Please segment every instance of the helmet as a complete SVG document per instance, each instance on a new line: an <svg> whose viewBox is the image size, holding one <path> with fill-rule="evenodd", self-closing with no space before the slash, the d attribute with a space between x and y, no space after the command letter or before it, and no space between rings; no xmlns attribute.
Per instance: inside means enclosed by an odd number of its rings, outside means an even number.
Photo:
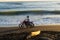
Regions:
<svg viewBox="0 0 60 40"><path fill-rule="evenodd" d="M29 18L29 16L26 17Z"/></svg>

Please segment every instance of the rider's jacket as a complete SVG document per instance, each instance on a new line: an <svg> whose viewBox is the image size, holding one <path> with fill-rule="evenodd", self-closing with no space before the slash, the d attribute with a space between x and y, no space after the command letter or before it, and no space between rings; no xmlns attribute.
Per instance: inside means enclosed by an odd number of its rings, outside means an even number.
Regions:
<svg viewBox="0 0 60 40"><path fill-rule="evenodd" d="M27 25L30 23L30 20L28 19L26 19L22 22Z"/></svg>

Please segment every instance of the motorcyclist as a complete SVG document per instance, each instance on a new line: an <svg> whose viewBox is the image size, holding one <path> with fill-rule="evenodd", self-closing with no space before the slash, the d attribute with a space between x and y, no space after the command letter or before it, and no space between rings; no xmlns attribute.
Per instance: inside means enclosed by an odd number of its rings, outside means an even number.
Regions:
<svg viewBox="0 0 60 40"><path fill-rule="evenodd" d="M29 28L34 27L33 21L32 23L30 20L28 15L25 20L20 24L19 23L19 27L25 27Z"/></svg>
<svg viewBox="0 0 60 40"><path fill-rule="evenodd" d="M30 23L30 20L28 15L27 17L23 22L27 27Z"/></svg>

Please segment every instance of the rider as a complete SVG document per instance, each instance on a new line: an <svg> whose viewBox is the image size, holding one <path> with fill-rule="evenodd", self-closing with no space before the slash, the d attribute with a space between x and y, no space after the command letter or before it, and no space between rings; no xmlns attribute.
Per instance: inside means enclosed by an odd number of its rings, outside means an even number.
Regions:
<svg viewBox="0 0 60 40"><path fill-rule="evenodd" d="M32 21L31 22L28 15L25 20L22 22L21 21L21 26L30 27L32 27L33 26L34 28L34 25Z"/></svg>
<svg viewBox="0 0 60 40"><path fill-rule="evenodd" d="M30 20L28 15L27 18L22 22L26 25L29 25L30 24Z"/></svg>

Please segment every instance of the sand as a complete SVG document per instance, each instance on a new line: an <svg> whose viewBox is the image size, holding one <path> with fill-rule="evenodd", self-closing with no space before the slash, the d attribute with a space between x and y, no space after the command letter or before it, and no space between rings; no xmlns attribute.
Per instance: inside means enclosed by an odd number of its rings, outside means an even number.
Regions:
<svg viewBox="0 0 60 40"><path fill-rule="evenodd" d="M41 34L39 34L39 36L36 36L37 38L36 39L40 38L41 37L53 38L53 40L55 39L59 39L59 35L60 35L60 25L40 25L40 26L35 26L34 28L23 28L23 29L21 29L19 27L0 27L0 40L5 40L6 39L6 40L9 40L10 39L10 40L13 40L14 39L14 40L25 40L27 36L26 35L29 35L30 34L30 32L37 31L37 30L40 30L41 31ZM53 38L54 35L54 38ZM57 35L57 36L56 35ZM56 37L55 36L56 36ZM25 39L24 38L25 38ZM35 38L34 38L35 39Z"/></svg>
<svg viewBox="0 0 60 40"><path fill-rule="evenodd" d="M53 31L60 32L60 25L39 25L41 26L36 26L33 28L25 28L21 29L18 27L0 27L0 34L5 34L8 33L6 34L11 33L18 33L27 32L38 31L38 30L43 31Z"/></svg>

